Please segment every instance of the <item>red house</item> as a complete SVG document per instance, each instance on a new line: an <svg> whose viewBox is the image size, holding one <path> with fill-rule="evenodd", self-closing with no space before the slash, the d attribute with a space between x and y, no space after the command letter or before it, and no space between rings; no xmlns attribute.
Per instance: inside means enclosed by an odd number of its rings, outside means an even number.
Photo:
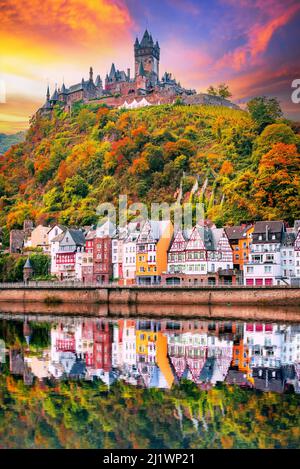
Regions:
<svg viewBox="0 0 300 469"><path fill-rule="evenodd" d="M112 242L111 238L107 236L102 238L96 237L93 241L93 281L103 283L108 283L112 277Z"/></svg>

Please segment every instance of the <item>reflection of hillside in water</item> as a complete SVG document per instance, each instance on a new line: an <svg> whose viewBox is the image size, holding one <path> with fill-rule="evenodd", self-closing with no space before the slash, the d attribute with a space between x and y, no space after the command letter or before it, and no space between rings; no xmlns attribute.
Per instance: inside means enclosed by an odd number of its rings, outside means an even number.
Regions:
<svg viewBox="0 0 300 469"><path fill-rule="evenodd" d="M2 314L0 336L5 342L5 355L3 359L2 370L7 366L10 374L22 377L25 384L30 385L35 381L100 380L109 386L116 381L122 381L139 387L169 389L185 380L193 381L200 389L208 389L220 383L235 384L239 386L280 393L287 391L300 393L300 325L293 323L262 322L258 320L246 322L230 320L198 319L180 320L169 318L158 320L146 318L109 319L98 317L58 317L30 315L22 318L16 314L9 315L10 319L4 319L7 315Z"/></svg>

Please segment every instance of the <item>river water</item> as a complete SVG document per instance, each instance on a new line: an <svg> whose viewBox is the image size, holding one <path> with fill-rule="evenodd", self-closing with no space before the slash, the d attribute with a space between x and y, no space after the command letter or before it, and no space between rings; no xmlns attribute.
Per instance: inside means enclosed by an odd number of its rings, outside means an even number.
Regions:
<svg viewBox="0 0 300 469"><path fill-rule="evenodd" d="M159 319L157 311L154 320L152 314L130 317L107 317L91 314L82 315L70 310L68 315L49 309L41 314L31 314L29 310L4 312L2 308L0 320L0 448L267 448L298 448L300 444L300 323L258 319L268 317L270 312L258 315L253 313L248 320L204 318L194 314L181 319L172 315L167 317L165 308Z"/></svg>

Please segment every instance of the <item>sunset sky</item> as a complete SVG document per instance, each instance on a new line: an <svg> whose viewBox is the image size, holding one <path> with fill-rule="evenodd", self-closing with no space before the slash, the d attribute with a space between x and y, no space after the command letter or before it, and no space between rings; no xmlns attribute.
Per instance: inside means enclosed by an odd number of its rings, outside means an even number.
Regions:
<svg viewBox="0 0 300 469"><path fill-rule="evenodd" d="M275 96L279 98L286 116L300 121L300 104L293 104L290 97L292 80L300 77L300 0L105 0L0 0L0 97L7 102L0 103L0 132L11 133L28 127L28 119L44 101L48 81L52 93L56 83L61 86L63 79L67 86L80 81L83 76L87 79L89 66L93 66L95 75L100 74L103 80L113 61L119 69L133 68L133 43L137 35L140 39L146 27L152 34L154 39L159 41L161 49L160 72L169 71L184 85L204 92L210 84L228 83L233 94L233 101L243 103L253 96L262 95Z"/></svg>

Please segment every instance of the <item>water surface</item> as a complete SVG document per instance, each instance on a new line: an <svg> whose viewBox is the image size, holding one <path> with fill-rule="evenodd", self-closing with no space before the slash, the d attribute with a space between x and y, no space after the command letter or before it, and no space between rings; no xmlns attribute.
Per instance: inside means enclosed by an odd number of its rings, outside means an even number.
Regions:
<svg viewBox="0 0 300 469"><path fill-rule="evenodd" d="M182 320L174 318L151 319L147 317L113 318L86 316L28 315L28 309L24 315L0 314L1 359L0 388L0 447L5 448L294 448L300 447L300 324L293 322L265 322L255 318L247 322L233 319L223 320L193 318Z"/></svg>

